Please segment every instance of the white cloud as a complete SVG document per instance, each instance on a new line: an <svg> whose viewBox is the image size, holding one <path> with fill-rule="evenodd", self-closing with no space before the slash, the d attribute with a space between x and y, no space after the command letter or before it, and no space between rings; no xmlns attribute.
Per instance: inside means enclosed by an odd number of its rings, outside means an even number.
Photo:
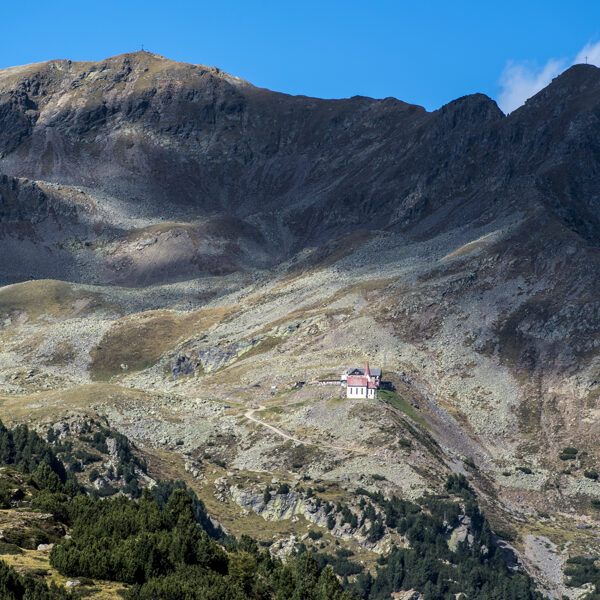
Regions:
<svg viewBox="0 0 600 600"><path fill-rule="evenodd" d="M569 63L568 59L550 59L542 67L530 62L509 62L503 71L499 80L498 105L504 113L508 114L523 104L527 100L550 83L553 78L560 74ZM600 42L586 44L571 64L585 63L587 59L588 64L600 66Z"/></svg>
<svg viewBox="0 0 600 600"><path fill-rule="evenodd" d="M498 98L498 105L506 115L519 107L529 98L551 82L563 69L566 61L551 59L541 69L529 63L508 63L499 80L500 92Z"/></svg>

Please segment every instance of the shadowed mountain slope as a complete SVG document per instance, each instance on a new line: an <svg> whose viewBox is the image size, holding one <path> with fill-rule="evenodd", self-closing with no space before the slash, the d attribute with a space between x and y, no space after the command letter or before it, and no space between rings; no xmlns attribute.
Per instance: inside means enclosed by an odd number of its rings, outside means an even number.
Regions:
<svg viewBox="0 0 600 600"><path fill-rule="evenodd" d="M4 174L83 188L100 203L108 196L120 205L121 216L146 220L145 224L202 220L220 213L246 221L266 253L259 262L276 262L307 245L322 243L333 236L359 228L404 230L415 235L432 235L441 229L518 210L529 214L540 203L588 241L597 243L598 94L599 72L594 66L574 66L519 110L505 118L492 100L480 94L461 98L432 113L390 98L383 100L356 97L340 101L287 96L262 89L213 68L177 63L146 52L117 56L98 63L57 61L7 69L0 73L0 169ZM104 223L112 215L90 216L88 241L107 225L130 230L132 223ZM242 267L228 250L225 270ZM241 249L242 263L253 264L252 252ZM194 270L184 270L177 279L189 276ZM93 272L93 281L107 278ZM240 224L242 236L250 230ZM88 280L82 273L75 280Z"/></svg>

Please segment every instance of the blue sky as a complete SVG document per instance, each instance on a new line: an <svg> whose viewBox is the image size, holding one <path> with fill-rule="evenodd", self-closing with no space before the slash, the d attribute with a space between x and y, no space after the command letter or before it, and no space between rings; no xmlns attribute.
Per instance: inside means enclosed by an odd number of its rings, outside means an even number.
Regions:
<svg viewBox="0 0 600 600"><path fill-rule="evenodd" d="M600 21L600 2L593 0L568 2L527 0L497 2L404 0L338 1L239 1L113 1L30 0L23 9L21 3L5 0L1 3L0 67L58 58L96 60L140 48L142 43L149 50L177 60L217 66L257 85L284 92L325 97L369 96L378 97L392 96L433 109L467 93L481 92L499 100L506 111L571 63L586 44L594 62L600 59Z"/></svg>

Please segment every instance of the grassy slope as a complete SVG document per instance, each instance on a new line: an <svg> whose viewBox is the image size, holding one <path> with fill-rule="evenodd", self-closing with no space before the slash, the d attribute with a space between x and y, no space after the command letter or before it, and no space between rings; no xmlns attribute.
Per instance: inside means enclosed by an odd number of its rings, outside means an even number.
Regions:
<svg viewBox="0 0 600 600"><path fill-rule="evenodd" d="M378 398L383 401L388 403L395 408L399 410L407 416L413 421L423 427L430 429L430 426L411 404L395 392L388 390L378 390Z"/></svg>
<svg viewBox="0 0 600 600"><path fill-rule="evenodd" d="M128 372L140 371L153 366L163 353L172 348L192 334L197 334L223 320L232 309L226 308L200 310L187 314L182 314L164 310L147 312L123 318L115 323L91 352L92 361L90 367L92 378L97 381L108 381L114 376L123 372L121 365L125 365Z"/></svg>

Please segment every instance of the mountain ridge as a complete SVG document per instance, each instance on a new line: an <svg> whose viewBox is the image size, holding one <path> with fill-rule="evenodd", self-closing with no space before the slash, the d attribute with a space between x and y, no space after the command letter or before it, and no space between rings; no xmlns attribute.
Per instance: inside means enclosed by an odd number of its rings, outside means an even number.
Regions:
<svg viewBox="0 0 600 600"><path fill-rule="evenodd" d="M92 101L91 108L77 108L79 89L87 87L85 83L58 93L62 103L75 103L72 109L57 114L50 109L35 117L31 96L49 102L43 83L21 82L28 89L3 102L2 109L9 136L11 117L17 131L0 147L0 166L6 174L96 188L115 196L127 196L141 189L146 197L158 202L156 189L160 191L162 209L208 212L233 211L243 218L252 217L264 223L264 195L268 211L288 212L292 229L278 225L269 228L277 243L294 251L311 242L310 229L327 239L330 230L348 219L345 232L353 228L349 207L360 206L361 219L372 218L374 227L390 226L390 213L397 228L414 222L430 201L428 195L440 196L440 185L428 192L428 180L435 179L444 163L451 172L455 167L441 155L457 156L462 170L479 169L478 161L465 155L481 155L493 163L493 138L499 136L492 123L506 123L494 102L480 94L460 98L433 112L391 99L377 100L362 98L327 100L287 96L254 87L241 96L214 83L215 69L201 72L210 78L198 90L185 92L193 98L191 104L168 86L161 99L155 86L148 91L119 92L110 106L84 94L82 101ZM114 94L134 59L192 71L194 67L140 53L117 56L89 67L96 74L108 70L113 79L97 91ZM284 129L269 118L255 108L255 102L265 103L280 116L282 101L293 114ZM87 152L70 141L74 134L79 140L92 135L92 146L107 156L85 168ZM445 181L441 184L456 196L473 183L468 180L461 182ZM375 124L387 131L384 139L375 143L371 128ZM467 123L471 132L468 137L451 133ZM177 106L173 115L156 116L175 101ZM389 157L406 157L400 171ZM177 111L183 111L192 124L181 125ZM262 133L248 129L253 119L260 123ZM370 161L377 162L379 175L373 180ZM426 181L419 174L419 163L425 163ZM316 223L326 224L325 231L309 221L316 214ZM138 82L146 67L136 66ZM413 173L404 183L399 172ZM169 135L177 146L160 141ZM332 143L344 151L331 154ZM134 158L124 159L125 148ZM98 173L99 164L104 164L104 174ZM298 126L308 128L291 135ZM357 144L357 127L363 140ZM213 165L219 164L219 173L213 173ZM219 112L222 123L213 122ZM204 125L192 125L198 117ZM177 156L186 157L185 167ZM242 126L235 124L243 116ZM209 183L216 179L220 187Z"/></svg>

